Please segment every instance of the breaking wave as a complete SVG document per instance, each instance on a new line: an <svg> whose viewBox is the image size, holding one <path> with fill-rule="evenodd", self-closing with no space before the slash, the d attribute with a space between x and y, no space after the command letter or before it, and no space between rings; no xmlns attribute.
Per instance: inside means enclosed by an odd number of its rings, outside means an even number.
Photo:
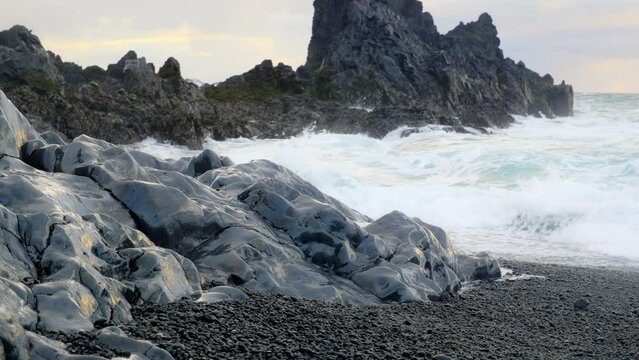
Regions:
<svg viewBox="0 0 639 360"><path fill-rule="evenodd" d="M381 140L359 135L345 135L307 132L299 136L282 140L259 140L239 139L220 142L208 140L204 146L230 157L237 163L266 158L288 167L327 193L371 217L379 217L393 210L399 210L445 228L451 233L457 247L469 252L488 251L499 256L524 260L567 263L579 265L636 266L639 262L639 95L580 94L576 97L576 117L555 119L518 118L518 123L508 129L494 130L490 136L473 131L462 134L448 131L441 127L431 126L420 129L398 129ZM183 148L160 143L150 139L134 146L139 149L161 157L180 157L197 153Z"/></svg>

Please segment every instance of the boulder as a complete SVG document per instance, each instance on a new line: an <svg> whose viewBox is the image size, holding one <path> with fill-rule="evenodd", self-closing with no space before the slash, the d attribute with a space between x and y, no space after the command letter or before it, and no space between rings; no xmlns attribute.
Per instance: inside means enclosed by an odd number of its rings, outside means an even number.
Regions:
<svg viewBox="0 0 639 360"><path fill-rule="evenodd" d="M498 265L489 258L457 257L444 230L398 213L392 213L363 228L360 223L372 220L321 192L288 170L269 161L259 161L237 165L208 150L195 157L175 160L160 160L146 154L134 152L83 135L56 150L59 165L53 167L71 177L88 178L105 190L134 218L134 224L125 221L120 229L108 218L94 226L108 234L116 238L106 242L112 247L122 243L135 244L128 229L138 229L157 245L174 250L190 259L207 279L243 287L248 290L277 292L292 296L340 302L427 301L451 294L458 290L462 280L498 277ZM129 259L130 268L141 269L130 274L126 284L140 290L140 300L162 303L197 294L196 276L189 277L189 269L167 261L171 256L137 247L116 251L118 255ZM144 271L159 267L153 264L162 257L173 274L186 274L172 288L165 285L175 280ZM80 213L84 219L96 222L96 215Z"/></svg>
<svg viewBox="0 0 639 360"><path fill-rule="evenodd" d="M236 301L245 301L250 299L248 295L243 291L239 289L234 287L224 286L220 286L213 288L203 294L196 302L210 304L219 302Z"/></svg>
<svg viewBox="0 0 639 360"><path fill-rule="evenodd" d="M108 327L98 331L97 336L97 340L101 343L121 352L125 352L138 355L143 356L143 359L154 360L173 360L174 358L166 351L147 341L135 340L130 338L120 329L116 327Z"/></svg>
<svg viewBox="0 0 639 360"><path fill-rule="evenodd" d="M0 159L0 246L6 250L1 253L0 285L13 291L5 300L26 327L35 328L35 323L31 308L38 311L38 328L45 330L77 331L91 329L96 321L131 322L130 306L141 302L164 303L185 297L198 296L200 292L199 275L194 265L188 260L169 250L157 248L136 226L127 209L110 194L89 178L64 174L48 174L35 169L12 157ZM30 290L19 283L34 284Z"/></svg>

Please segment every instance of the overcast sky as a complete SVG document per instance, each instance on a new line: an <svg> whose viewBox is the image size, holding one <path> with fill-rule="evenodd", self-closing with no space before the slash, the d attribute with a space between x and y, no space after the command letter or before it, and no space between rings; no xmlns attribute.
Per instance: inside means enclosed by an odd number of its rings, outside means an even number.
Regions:
<svg viewBox="0 0 639 360"><path fill-rule="evenodd" d="M85 66L96 64L103 67L118 60L127 50L133 49L159 67L167 57L174 56L181 62L184 76L208 82L216 82L249 69L267 57L296 67L304 63L311 30L313 11L312 0L184 0L180 1L140 0L0 0L0 24L5 28L22 23L39 36L46 48L60 54L64 59ZM424 9L432 13L440 32L446 32L459 23L474 20L483 12L491 13L498 28L505 55L516 60L522 60L532 69L543 74L550 72L557 81L564 79L581 92L639 92L639 0L424 0Z"/></svg>

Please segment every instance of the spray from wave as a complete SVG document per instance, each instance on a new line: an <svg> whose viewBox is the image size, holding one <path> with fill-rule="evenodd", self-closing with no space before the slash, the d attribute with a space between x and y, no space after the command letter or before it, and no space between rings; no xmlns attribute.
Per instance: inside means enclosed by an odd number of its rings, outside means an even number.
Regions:
<svg viewBox="0 0 639 360"><path fill-rule="evenodd" d="M322 190L371 217L379 217L393 210L399 210L445 228L453 236L456 246L467 252L487 251L506 258L578 265L639 266L639 95L582 94L576 97L576 117L555 119L518 118L518 123L508 129L496 130L491 135L450 133L436 126L410 131L399 129L380 140L358 135L343 135L309 132L286 140L259 140L239 139L220 142L208 140L205 147L230 157L237 163L266 158L288 167ZM159 143L150 139L134 146L138 149L160 157L173 158L196 154L188 149Z"/></svg>

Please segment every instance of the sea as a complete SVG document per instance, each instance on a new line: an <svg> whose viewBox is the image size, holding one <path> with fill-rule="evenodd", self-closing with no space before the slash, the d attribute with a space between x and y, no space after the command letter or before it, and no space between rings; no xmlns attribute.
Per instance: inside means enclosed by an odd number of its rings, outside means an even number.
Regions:
<svg viewBox="0 0 639 360"><path fill-rule="evenodd" d="M229 157L237 164L258 159L268 159L287 167L323 191L371 218L376 218L395 210L445 228L457 250L472 254L485 251L499 258L578 266L639 267L639 94L576 94L575 117L555 118L516 117L516 123L507 129L493 129L491 134L449 132L438 126L425 127L407 137L400 136L407 130L401 127L380 140L360 135L335 134L310 130L292 138L275 140L237 139L222 141L206 140L205 147ZM195 155L199 152L148 139L132 147L162 158L176 158Z"/></svg>

